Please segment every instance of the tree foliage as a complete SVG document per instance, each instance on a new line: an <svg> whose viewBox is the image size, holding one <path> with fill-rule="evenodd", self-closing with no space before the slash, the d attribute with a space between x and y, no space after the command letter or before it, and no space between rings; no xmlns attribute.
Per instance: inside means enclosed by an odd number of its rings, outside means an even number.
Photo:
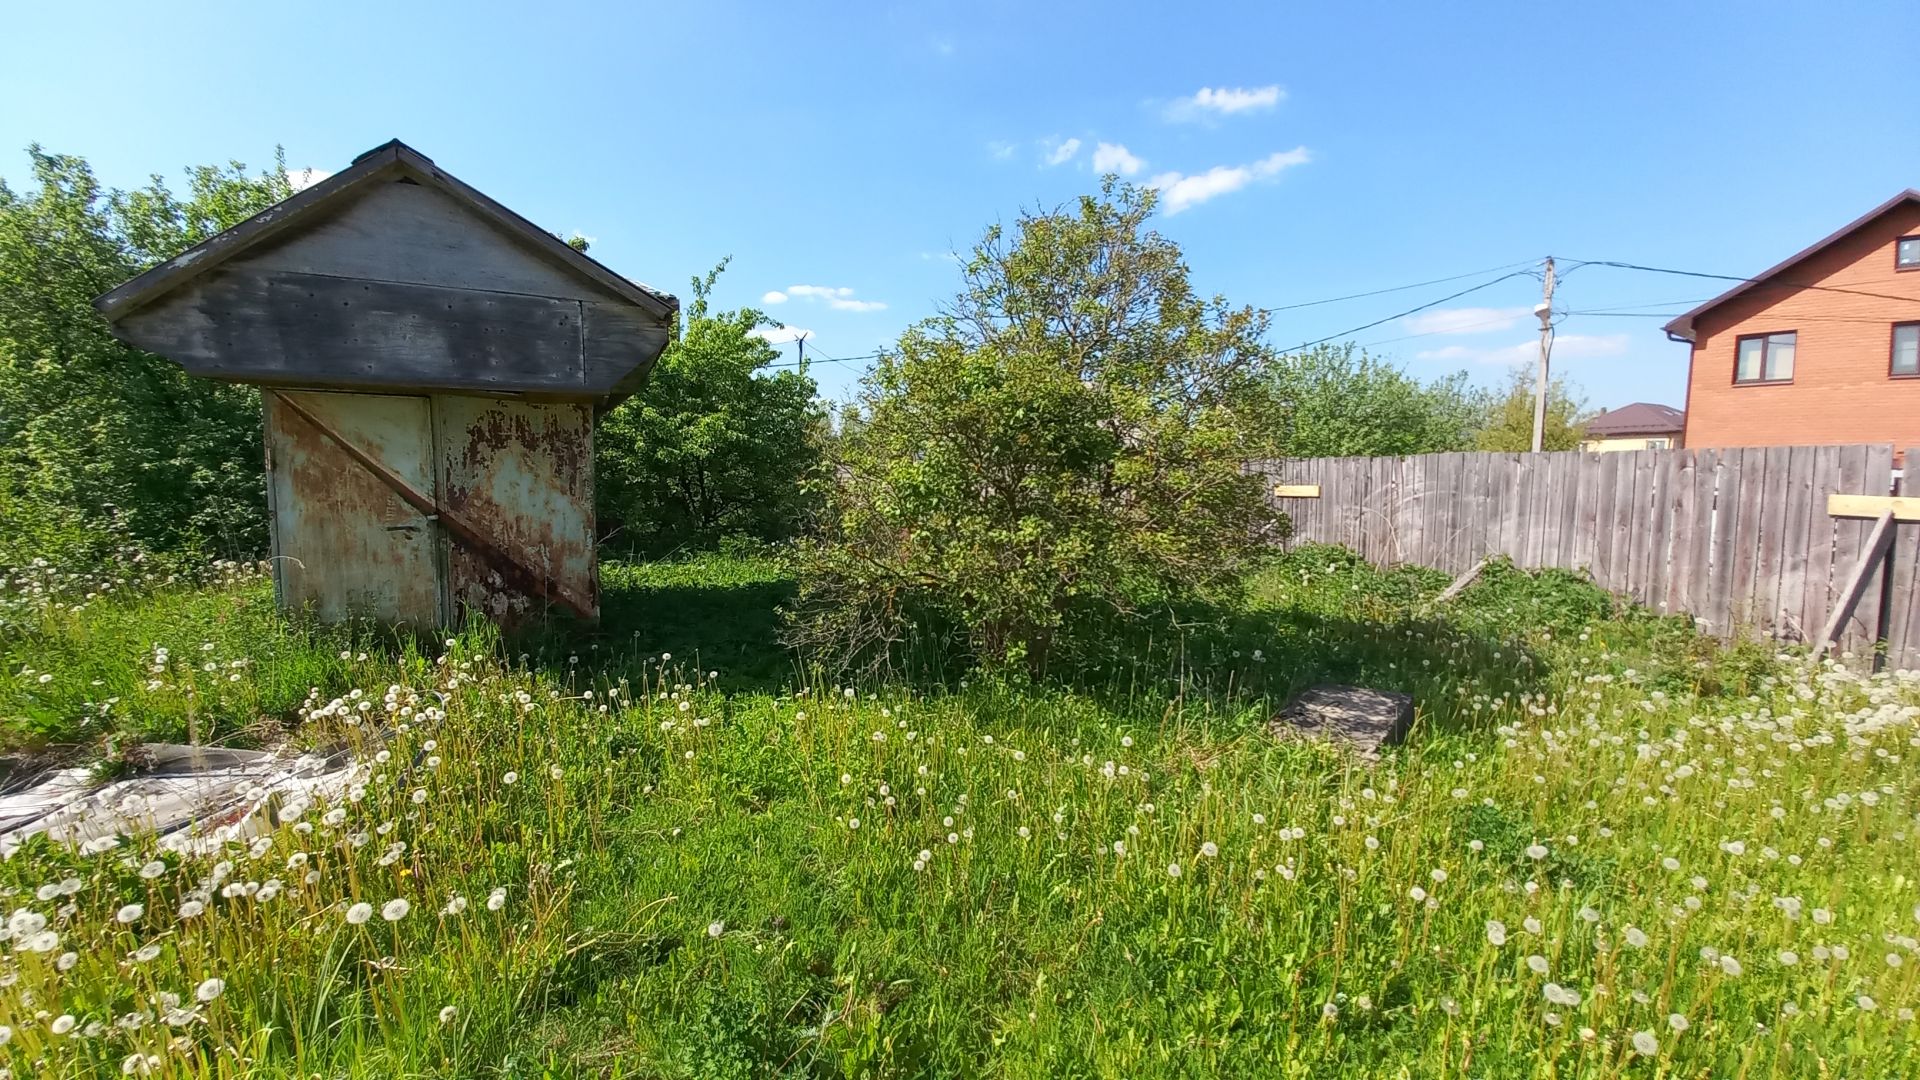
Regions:
<svg viewBox="0 0 1920 1080"><path fill-rule="evenodd" d="M956 626L977 662L1043 673L1061 644L1105 615L1131 613L1152 598L1185 595L1231 582L1279 523L1241 463L1272 449L1263 315L1193 294L1178 245L1147 228L1156 196L1109 178L1100 194L1052 212L1024 214L1011 230L991 227L965 263L963 289L940 314L909 329L860 384L857 419L837 439L823 536L804 549L796 638L809 645L834 647L842 660L883 658L916 624Z"/></svg>
<svg viewBox="0 0 1920 1080"><path fill-rule="evenodd" d="M1458 451L1470 448L1486 406L1482 394L1470 387L1463 371L1424 384L1398 367L1347 344L1324 344L1280 358L1271 368L1270 385L1279 421L1279 453L1284 457L1383 456Z"/></svg>
<svg viewBox="0 0 1920 1080"><path fill-rule="evenodd" d="M1505 387L1492 394L1482 426L1474 435L1473 448L1481 451L1530 452L1535 408L1535 373L1523 364L1511 372ZM1579 448L1588 416L1584 400L1559 376L1550 380L1546 418L1543 434L1543 451L1570 450Z"/></svg>
<svg viewBox="0 0 1920 1080"><path fill-rule="evenodd" d="M821 410L815 403L815 382L802 371L768 369L779 353L755 331L772 323L758 310L713 311L710 294L726 262L693 283L693 297L643 391L605 416L596 435L597 496L602 523L617 545L648 554L709 545L730 535L771 541L791 537L805 517L805 479L818 464Z"/></svg>
<svg viewBox="0 0 1920 1080"><path fill-rule="evenodd" d="M251 176L240 162L190 169L185 195L175 195L157 175L145 189L129 192L104 189L82 158L44 153L36 145L29 152L35 188L19 193L0 180L0 565L43 553L83 556L116 533L153 549L199 549L222 555L257 554L266 546L258 392L253 389L190 378L171 362L117 341L90 304L96 295L290 195L282 159L267 171Z"/></svg>

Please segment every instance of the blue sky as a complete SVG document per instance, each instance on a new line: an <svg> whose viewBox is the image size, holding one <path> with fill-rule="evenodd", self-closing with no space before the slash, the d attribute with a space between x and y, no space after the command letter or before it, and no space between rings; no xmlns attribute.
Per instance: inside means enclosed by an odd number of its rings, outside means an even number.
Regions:
<svg viewBox="0 0 1920 1080"><path fill-rule="evenodd" d="M287 5L33 4L12 11L0 53L0 175L21 184L29 142L88 157L111 185L218 159L263 164L280 143L294 166L337 171L359 152L396 135L540 224L593 237L594 254L624 274L685 295L687 279L731 254L720 302L762 304L832 357L871 353L955 289L951 260L987 224L1094 189L1099 166L1163 188L1161 229L1184 246L1198 288L1263 308L1387 288L1554 255L1737 274L1759 271L1920 179L1920 92L1914 79L1920 8L1910 0L1817 5L1756 3L1161 5L998 2L883 4L396 3ZM1487 382L1530 353L1538 282L1523 276L1351 336L1426 377L1464 368ZM1686 350L1663 339L1658 319L1568 315L1560 327L1555 364L1599 407L1646 399L1682 404ZM1563 281L1558 307L1571 312L1696 300L1721 291L1713 282L1586 266ZM1475 278L1281 313L1272 338L1287 346L1369 323L1484 280ZM816 366L825 394L844 397L860 363Z"/></svg>

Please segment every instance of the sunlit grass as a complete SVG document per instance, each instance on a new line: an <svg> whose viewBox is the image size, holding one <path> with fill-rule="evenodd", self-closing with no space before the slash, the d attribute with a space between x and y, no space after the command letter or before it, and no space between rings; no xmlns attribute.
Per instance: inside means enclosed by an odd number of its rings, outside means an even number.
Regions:
<svg viewBox="0 0 1920 1080"><path fill-rule="evenodd" d="M1251 622L1189 654L1195 679L1107 694L973 684L932 691L805 680L743 693L694 632L671 647L626 625L543 663L478 633L420 655L317 638L302 650L315 687L285 706L303 741L352 745L364 769L337 801L277 807L278 829L203 859L157 854L150 837L91 858L38 842L0 868L9 920L0 958L0 1052L16 1075L559 1075L1912 1076L1920 890L1912 865L1920 680L1801 668L1750 649L1728 654L1564 580L1497 572L1458 609L1424 612L1439 583L1308 551L1257 581ZM1372 769L1264 734L1267 694L1336 675L1415 691L1422 707L1411 745ZM258 584L132 594L78 620L176 618L183 604L252 620ZM703 591L697 564L620 574L692 603ZM132 654L97 659L105 670L149 668L158 622L111 637ZM130 731L181 693L139 684L121 697ZM6 677L68 668L15 655ZM197 625L177 627L172 656L194 651ZM749 625L714 611L709 626Z"/></svg>

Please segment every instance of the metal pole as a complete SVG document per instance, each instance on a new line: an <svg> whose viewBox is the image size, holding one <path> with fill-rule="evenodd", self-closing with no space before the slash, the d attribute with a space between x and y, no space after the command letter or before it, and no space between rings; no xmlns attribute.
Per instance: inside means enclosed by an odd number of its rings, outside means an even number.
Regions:
<svg viewBox="0 0 1920 1080"><path fill-rule="evenodd" d="M1551 256L1545 259L1543 301L1536 310L1540 323L1539 353L1536 377L1534 419L1532 432L1531 449L1535 452L1541 452L1543 445L1549 388L1549 361L1552 336L1552 304L1555 285L1555 265Z"/></svg>

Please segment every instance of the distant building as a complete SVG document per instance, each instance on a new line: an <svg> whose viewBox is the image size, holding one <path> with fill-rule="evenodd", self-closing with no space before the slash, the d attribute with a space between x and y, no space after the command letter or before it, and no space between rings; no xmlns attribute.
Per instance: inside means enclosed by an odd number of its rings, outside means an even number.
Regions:
<svg viewBox="0 0 1920 1080"><path fill-rule="evenodd" d="M1602 414L1585 424L1582 450L1601 452L1677 448L1684 445L1686 413L1668 406L1654 403L1636 402Z"/></svg>
<svg viewBox="0 0 1920 1080"><path fill-rule="evenodd" d="M1683 443L1692 448L1845 443L1891 443L1897 452L1920 446L1920 189L1899 194L1833 234L1665 325L1670 338L1691 344L1691 364Z"/></svg>

